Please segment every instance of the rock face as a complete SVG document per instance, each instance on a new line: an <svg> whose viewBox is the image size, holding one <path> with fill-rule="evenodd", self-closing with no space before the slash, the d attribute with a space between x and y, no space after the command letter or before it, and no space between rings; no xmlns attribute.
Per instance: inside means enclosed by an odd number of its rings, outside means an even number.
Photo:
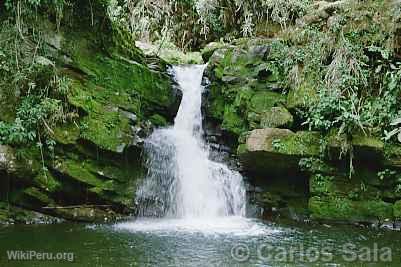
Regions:
<svg viewBox="0 0 401 267"><path fill-rule="evenodd" d="M208 120L220 125L223 137L236 150L243 173L247 176L250 183L249 195L254 202L263 208L265 216L269 219L277 213L297 220L310 219L321 221L342 222L382 223L400 220L401 180L401 146L393 144L386 144L377 136L356 132L348 136L338 134L338 130L329 132L320 132L306 131L300 122L299 111L307 108L318 100L316 85L304 80L294 84L289 91L281 87L286 81L269 61L271 39L241 39L229 44L211 44L203 50L204 60L209 59L207 74L211 81L208 94L206 111ZM317 7L321 14L333 11L343 6L327 4ZM304 20L320 19L320 15L314 18L305 16ZM353 170L349 170L351 159Z"/></svg>
<svg viewBox="0 0 401 267"><path fill-rule="evenodd" d="M0 208L0 221L8 221L23 222L19 215L14 215L15 206L25 209L27 217L33 211L77 221L104 221L113 219L135 212L134 196L137 184L141 181L145 172L141 153L143 140L151 131L153 127L164 125L174 117L178 107L178 101L164 62L154 58L148 59L126 39L125 35L112 27L106 17L105 6L99 1L88 3L78 1L66 12L75 19L61 24L60 29L46 16L38 15L36 29L44 33L49 52L40 60L55 70L69 82L69 89L65 100L77 115L67 122L58 125L49 131L50 139L54 141L51 150L31 144L22 146L0 145L0 204L4 201L9 208L3 212ZM7 110L11 114L15 111Z"/></svg>

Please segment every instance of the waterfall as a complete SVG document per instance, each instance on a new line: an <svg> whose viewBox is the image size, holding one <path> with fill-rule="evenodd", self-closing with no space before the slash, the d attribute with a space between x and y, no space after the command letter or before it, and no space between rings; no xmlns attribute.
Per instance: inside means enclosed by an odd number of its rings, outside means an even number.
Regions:
<svg viewBox="0 0 401 267"><path fill-rule="evenodd" d="M174 126L155 130L151 136L145 140L145 151L147 158L148 175L138 190L136 200L139 207L139 215L143 217L196 218L212 218L232 216L245 216L245 191L242 177L238 172L230 170L226 165L209 159L209 149L203 138L201 103L204 88L201 84L204 70L207 65L190 65L186 66L173 66L173 73L182 93L182 100L174 122Z"/></svg>

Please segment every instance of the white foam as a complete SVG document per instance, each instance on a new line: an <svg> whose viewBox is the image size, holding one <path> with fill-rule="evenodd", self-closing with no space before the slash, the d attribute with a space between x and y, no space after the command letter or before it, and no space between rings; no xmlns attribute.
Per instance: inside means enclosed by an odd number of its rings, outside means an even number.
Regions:
<svg viewBox="0 0 401 267"><path fill-rule="evenodd" d="M138 232L158 234L163 233L173 233L177 232L184 233L198 233L206 235L224 235L247 236L253 236L266 235L279 232L279 230L270 227L256 220L237 216L230 216L228 217L215 218L204 219L206 218L198 219L200 218L186 219L169 219L165 218L159 219L151 219L141 218L131 222L125 222L114 225L114 229L138 233Z"/></svg>

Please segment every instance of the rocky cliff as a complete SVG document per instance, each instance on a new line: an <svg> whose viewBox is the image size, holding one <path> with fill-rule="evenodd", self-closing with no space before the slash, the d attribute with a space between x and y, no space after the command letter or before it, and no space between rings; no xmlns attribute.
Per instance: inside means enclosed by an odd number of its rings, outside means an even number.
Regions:
<svg viewBox="0 0 401 267"><path fill-rule="evenodd" d="M384 77L390 73L398 77L399 57L396 38L397 21L391 14L400 7L391 2L369 1L362 3L355 1L339 1L332 3L320 1L314 8L290 26L258 38L244 38L225 43L220 42L208 44L202 51L202 57L209 63L207 74L211 80L207 110L208 118L218 125L237 153L244 172L253 186L250 190L250 196L254 202L264 207L264 214L267 218L284 216L302 220L390 224L400 219L401 187L401 146L393 139L383 137L389 123L385 124L383 118L392 112L399 113L399 104L385 109L393 101L400 103L400 90L384 89L387 85ZM384 71L379 65L384 59L392 70ZM355 50L346 57L344 45ZM361 76L349 68L359 68ZM393 88L401 88L398 79ZM388 51L388 55L381 54L376 51ZM361 59L356 58L356 53L361 53ZM378 88L388 92L383 95ZM348 101L354 104L344 105ZM386 50L385 44L391 48ZM357 100L350 100L350 96Z"/></svg>
<svg viewBox="0 0 401 267"><path fill-rule="evenodd" d="M6 81L11 74L2 67L0 92L1 112L0 117L4 129L10 129L22 121L22 127L28 128L26 121L33 118L36 105L23 110L23 104L34 95L41 99L53 99L63 103L64 112L72 115L51 125L51 114L43 116L32 132L33 140L9 140L13 133L19 134L25 131L9 130L0 140L0 220L4 222L25 222L37 217L37 213L30 213L30 210L66 219L81 221L104 221L135 212L134 193L145 172L141 152L142 142L154 126L165 125L175 115L179 100L175 94L165 63L157 58L146 57L134 46L129 34L114 26L107 17L107 5L99 1L75 1L63 9L63 17L58 21L46 7L39 6L32 15L28 14L24 17L20 41L27 55L36 69L25 84L19 86L19 92L6 93L11 84ZM6 37L5 24L13 29L18 20L12 20L12 6L7 13L3 13L1 36ZM66 90L61 97L56 96L51 82L62 80ZM21 117L21 111L30 112L26 120ZM6 52L5 46L0 52L0 56ZM39 42L35 35L40 35Z"/></svg>

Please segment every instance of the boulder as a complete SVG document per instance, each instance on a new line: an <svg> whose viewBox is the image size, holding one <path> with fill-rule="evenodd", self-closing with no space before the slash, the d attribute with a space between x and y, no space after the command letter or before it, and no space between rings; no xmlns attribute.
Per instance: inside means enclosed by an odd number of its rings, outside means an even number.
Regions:
<svg viewBox="0 0 401 267"><path fill-rule="evenodd" d="M266 128L264 129L257 129L249 132L245 144L241 144L238 148L238 154L241 162L245 170L252 172L268 174L282 174L290 172L299 172L299 160L303 157L316 157L320 155L319 144L319 133L313 132L300 132L294 133L288 129Z"/></svg>
<svg viewBox="0 0 401 267"><path fill-rule="evenodd" d="M226 44L219 42L211 42L204 47L201 52L203 60L206 62L208 62L211 57L217 49L220 49L226 46Z"/></svg>

